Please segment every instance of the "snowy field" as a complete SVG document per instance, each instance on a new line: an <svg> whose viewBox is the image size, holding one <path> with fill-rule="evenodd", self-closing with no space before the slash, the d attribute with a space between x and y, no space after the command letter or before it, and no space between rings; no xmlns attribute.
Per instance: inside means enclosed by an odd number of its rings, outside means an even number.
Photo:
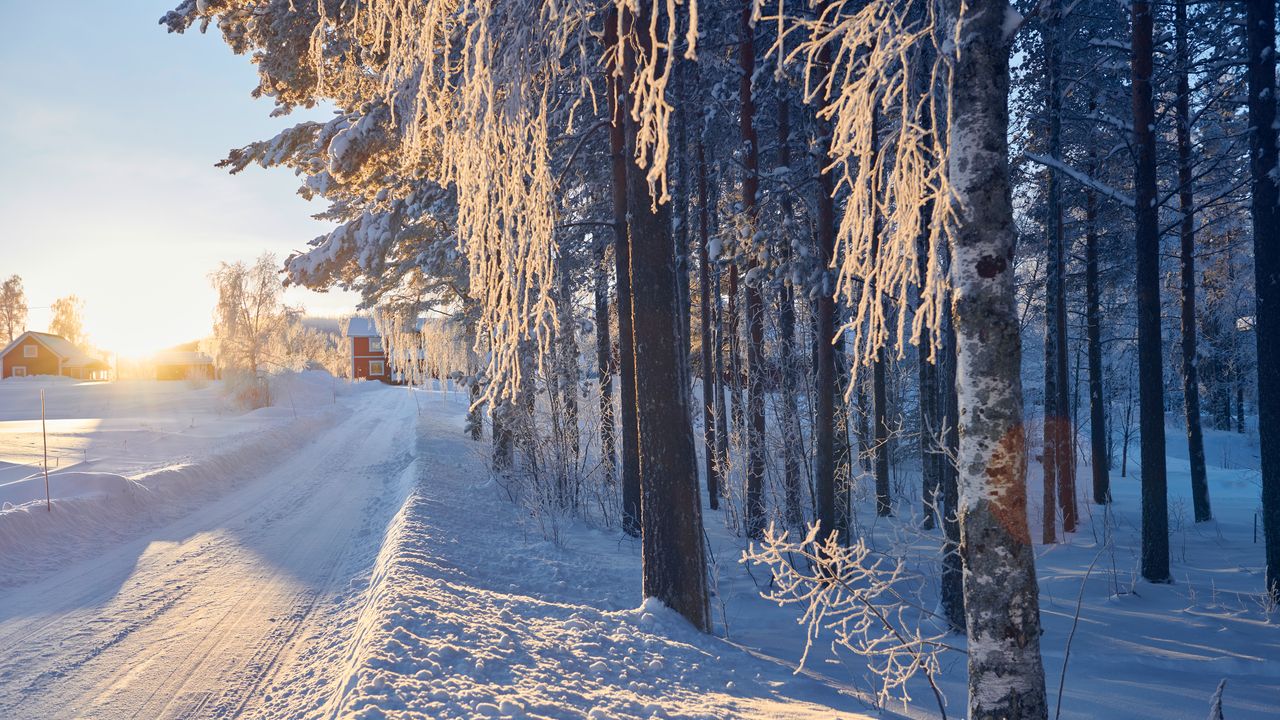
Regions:
<svg viewBox="0 0 1280 720"><path fill-rule="evenodd" d="M805 674L792 674L803 645L795 614L758 598L769 578L736 562L744 546L716 512L705 511L715 572L713 610L721 638L697 634L664 608L640 604L639 544L617 532L567 522L556 545L544 539L541 522L518 511L484 467L488 446L463 436L464 395L362 384L335 384L325 375L301 375L276 392L278 406L245 414L229 406L218 387L152 383L85 384L51 380L0 381L0 492L8 499L0 516L0 718L474 718L774 718L939 717L926 685L911 684L913 703L874 709L860 658L831 652L820 639ZM1224 677L1227 719L1280 716L1280 625L1260 594L1262 547L1251 535L1257 502L1256 437L1209 432L1210 479L1217 522L1192 525L1186 464L1170 432L1170 508L1175 585L1157 586L1137 580L1137 480L1116 476L1114 514L1104 516L1082 503L1082 529L1062 545L1038 548L1047 681L1052 703L1062 682L1062 718L1204 718L1214 689ZM906 550L923 576L936 564L937 535L913 530L908 518L876 523L864 498L858 514L876 544ZM47 391L54 502L52 513L30 493L40 438L38 396ZM943 685L953 718L964 706L964 660L958 651L945 655ZM1068 671L1059 681L1073 625Z"/></svg>

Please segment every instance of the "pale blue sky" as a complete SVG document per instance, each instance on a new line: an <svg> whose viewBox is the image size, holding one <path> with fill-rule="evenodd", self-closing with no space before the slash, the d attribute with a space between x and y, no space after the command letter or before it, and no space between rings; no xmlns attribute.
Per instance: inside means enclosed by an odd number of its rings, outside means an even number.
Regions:
<svg viewBox="0 0 1280 720"><path fill-rule="evenodd" d="M266 250L283 257L327 229L308 215L322 208L296 196L297 181L290 171L252 168L234 177L212 166L232 147L269 137L300 118L269 119L270 102L249 97L257 75L246 57L234 56L216 33L170 35L156 21L178 0L125 0L121 2L0 0L0 264L0 276L22 275L31 306L30 329L45 330L49 317L47 307L57 297L75 292L86 301L86 328L94 344L126 354L152 350L208 334L214 297L207 278L220 260L250 260ZM337 314L353 308L354 295L291 290L288 298L316 314Z"/></svg>

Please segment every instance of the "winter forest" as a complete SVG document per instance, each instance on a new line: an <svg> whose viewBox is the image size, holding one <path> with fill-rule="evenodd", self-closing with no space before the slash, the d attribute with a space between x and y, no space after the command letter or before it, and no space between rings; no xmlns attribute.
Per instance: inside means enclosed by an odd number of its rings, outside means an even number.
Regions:
<svg viewBox="0 0 1280 720"><path fill-rule="evenodd" d="M1072 707L1069 665L1123 667L1136 645L1106 644L1110 623L1155 623L1145 632L1176 639L1181 618L1226 615L1251 624L1233 656L1280 659L1280 235L1274 0L1018 0L907 0L598 2L589 0L185 0L161 20L170 32L213 32L256 66L264 112L333 111L231 151L219 165L234 174L253 166L290 169L333 228L282 263L286 284L357 291L385 340L389 361L411 386L447 378L466 389L465 438L508 500L554 545L590 527L602 549L636 537L644 607L668 607L696 631L735 640L720 585L745 582L774 609L752 617L797 650L781 661L858 681L842 712L887 712L912 717L1019 718L1137 716L1145 678L1103 691L1106 706ZM1277 675L1225 662L1174 680L1188 691L1170 717L1263 717L1280 711ZM428 311L448 319L423 328L413 321Z"/></svg>

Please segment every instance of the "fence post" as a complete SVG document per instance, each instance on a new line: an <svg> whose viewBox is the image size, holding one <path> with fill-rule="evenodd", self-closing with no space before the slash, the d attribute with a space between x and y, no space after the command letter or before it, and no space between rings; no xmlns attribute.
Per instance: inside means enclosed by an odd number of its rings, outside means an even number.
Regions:
<svg viewBox="0 0 1280 720"><path fill-rule="evenodd" d="M46 490L46 503L47 511L51 513L51 502L49 486L48 458L47 443L47 433L45 403L45 390L42 388L40 392L41 408L43 451L44 460L43 465Z"/></svg>

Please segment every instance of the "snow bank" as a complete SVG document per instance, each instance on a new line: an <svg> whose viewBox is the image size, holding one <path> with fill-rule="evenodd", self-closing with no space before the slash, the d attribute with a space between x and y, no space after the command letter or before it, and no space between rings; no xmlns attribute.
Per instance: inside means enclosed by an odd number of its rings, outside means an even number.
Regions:
<svg viewBox="0 0 1280 720"><path fill-rule="evenodd" d="M127 494L146 489L124 476L113 473L80 471L49 473L48 482L50 495L66 499ZM0 508L11 510L28 503L44 504L46 497L45 476L41 472L22 480L0 486Z"/></svg>
<svg viewBox="0 0 1280 720"><path fill-rule="evenodd" d="M476 485L486 474L473 445L460 438L462 404L450 423L440 423L441 408L426 407L415 466L419 482L389 526L364 599L355 616L341 683L317 717L372 718L728 718L776 717L825 719L858 717L840 710L854 705L833 688L793 674L790 667L758 659L730 644L696 631L682 618L653 599L640 604L638 568L630 562L615 564L590 550L605 538L595 536L578 552L556 547L524 532L518 512L492 484ZM424 406L440 402L424 395Z"/></svg>
<svg viewBox="0 0 1280 720"><path fill-rule="evenodd" d="M335 419L333 413L318 413L279 426L247 432L221 441L219 450L205 457L185 459L129 477L102 472L68 472L51 474L52 511L45 511L43 474L36 475L15 483L0 486L0 572L0 586L13 585L90 554L104 543L124 540L175 519L269 469L285 450L301 447Z"/></svg>

